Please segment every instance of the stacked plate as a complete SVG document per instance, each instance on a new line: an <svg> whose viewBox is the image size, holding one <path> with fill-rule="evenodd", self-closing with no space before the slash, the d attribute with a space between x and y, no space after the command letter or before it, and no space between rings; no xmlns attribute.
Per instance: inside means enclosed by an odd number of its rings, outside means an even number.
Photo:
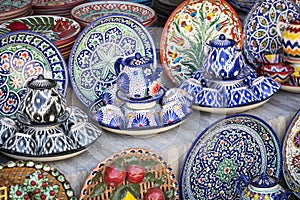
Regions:
<svg viewBox="0 0 300 200"><path fill-rule="evenodd" d="M6 21L14 18L21 17L29 15L32 15L33 10L32 12L31 0L27 0L15 1L11 0L13 1L0 1L0 23L2 23Z"/></svg>
<svg viewBox="0 0 300 200"><path fill-rule="evenodd" d="M55 0L33 0L32 2L32 6L35 15L56 15L66 17L70 17L70 13L73 7L74 7L85 2L85 0L63 0L59 1Z"/></svg>
<svg viewBox="0 0 300 200"><path fill-rule="evenodd" d="M69 18L62 17L58 16L44 15L36 15L34 16L30 16L14 19L7 21L0 25L0 35L3 34L8 33L12 31L24 30L28 30L40 33L50 39L58 48L66 60L69 57L72 47L76 39L80 32L80 25L76 21Z"/></svg>
<svg viewBox="0 0 300 200"><path fill-rule="evenodd" d="M137 3L125 1L99 1L95 2L91 2L83 4L77 6L72 9L71 14L72 18L76 20L82 27L85 27L93 21L103 16L111 14L123 14L134 18L140 22L147 27L154 26L157 20L157 16L154 10L148 6Z"/></svg>

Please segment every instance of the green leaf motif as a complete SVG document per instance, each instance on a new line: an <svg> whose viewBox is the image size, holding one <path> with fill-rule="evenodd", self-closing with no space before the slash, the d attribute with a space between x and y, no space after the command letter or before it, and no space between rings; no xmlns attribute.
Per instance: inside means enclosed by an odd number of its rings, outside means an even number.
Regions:
<svg viewBox="0 0 300 200"><path fill-rule="evenodd" d="M125 185L121 185L117 187L112 193L110 197L111 200L119 200L125 197L128 190L126 186Z"/></svg>
<svg viewBox="0 0 300 200"><path fill-rule="evenodd" d="M92 182L95 183L97 183L103 175L102 171L98 171L94 177L92 178Z"/></svg>
<svg viewBox="0 0 300 200"><path fill-rule="evenodd" d="M174 199L174 190L172 189L165 192L165 198L170 200Z"/></svg>
<svg viewBox="0 0 300 200"><path fill-rule="evenodd" d="M148 171L145 175L144 179L142 180L145 182L154 182L155 181L155 177L153 173L149 172Z"/></svg>
<svg viewBox="0 0 300 200"><path fill-rule="evenodd" d="M129 192L133 194L135 197L139 197L140 195L140 184L128 184L127 187Z"/></svg>
<svg viewBox="0 0 300 200"><path fill-rule="evenodd" d="M91 198L92 198L96 197L100 195L105 191L106 185L107 184L101 183L97 184L92 190L91 194Z"/></svg>
<svg viewBox="0 0 300 200"><path fill-rule="evenodd" d="M166 176L165 174L157 178L155 182L155 186L158 187L162 185L166 182L167 178L167 174Z"/></svg>

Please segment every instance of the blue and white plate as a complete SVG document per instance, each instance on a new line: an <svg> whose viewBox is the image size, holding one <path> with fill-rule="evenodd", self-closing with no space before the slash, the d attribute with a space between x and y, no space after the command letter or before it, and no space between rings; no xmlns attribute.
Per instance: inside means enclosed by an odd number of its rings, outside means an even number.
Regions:
<svg viewBox="0 0 300 200"><path fill-rule="evenodd" d="M70 78L73 90L79 99L85 106L89 106L96 100L102 99L105 93L105 98L111 97L109 98L112 100L116 99L117 86L116 82L122 69L116 69L114 65L117 59L132 56L138 53L151 59L154 67L157 66L156 52L154 42L148 30L138 21L126 15L112 14L113 15L104 16L93 22L84 29L79 36L76 41L71 52L69 60L69 68Z"/></svg>
<svg viewBox="0 0 300 200"><path fill-rule="evenodd" d="M236 190L235 183L243 172L249 179L263 172L279 178L280 176L282 164L281 147L277 136L273 129L265 122L260 118L250 115L233 115L222 119L212 124L197 137L187 155L181 172L180 183L181 199L195 200L202 199L231 199L237 200L241 197Z"/></svg>

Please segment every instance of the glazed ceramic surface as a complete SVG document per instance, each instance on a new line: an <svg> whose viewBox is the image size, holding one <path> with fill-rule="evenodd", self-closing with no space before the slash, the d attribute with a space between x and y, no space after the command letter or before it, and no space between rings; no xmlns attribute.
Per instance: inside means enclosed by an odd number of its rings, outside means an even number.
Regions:
<svg viewBox="0 0 300 200"><path fill-rule="evenodd" d="M0 3L0 7L1 13L0 11L1 15L2 13L6 15L12 15L26 9L31 4L31 0L26 0L16 1L12 0L14 1L1 1Z"/></svg>
<svg viewBox="0 0 300 200"><path fill-rule="evenodd" d="M178 183L170 165L157 153L144 149L127 149L114 153L113 155L109 156L97 164L95 168L91 171L83 184L79 198L80 200L87 199L92 199L96 198L100 200L109 199L113 196L117 199L121 199L126 196L127 198L131 197L133 199L143 199L148 191L151 187L156 187L163 191L165 199L171 199L178 200L179 198ZM114 182L109 182L107 176L106 170L110 170L116 168L121 171L128 170L131 166L136 166L142 169L146 172L145 177L148 181L143 180L132 183L132 180L127 176L126 181L124 176L124 182L117 184L119 185L112 186Z"/></svg>
<svg viewBox="0 0 300 200"><path fill-rule="evenodd" d="M39 33L45 36L53 42L58 46L61 44L65 44L65 41L71 40L75 40L74 36L75 37L79 34L80 30L80 25L75 21L71 19L63 17L46 15L37 15L33 16L28 16L20 18L10 20L5 22L0 25L0 33L7 33L12 31L23 30L28 30Z"/></svg>
<svg viewBox="0 0 300 200"><path fill-rule="evenodd" d="M1 76L0 85L0 116L14 116L18 109L21 101L24 96L25 91L24 87L29 80L36 77L41 74L46 78L54 79L57 83L56 88L64 97L67 93L68 79L66 65L64 59L55 45L45 37L33 32L18 31L20 32L13 32L3 36L0 39L0 72Z"/></svg>
<svg viewBox="0 0 300 200"><path fill-rule="evenodd" d="M215 122L198 136L187 155L183 166L180 181L181 181L180 188L182 199L240 199L235 186L235 182L243 172L249 178L266 171L270 175L274 176L278 178L281 172L282 159L280 145L277 135L268 124L259 118L251 115L234 115Z"/></svg>
<svg viewBox="0 0 300 200"><path fill-rule="evenodd" d="M239 10L248 12L251 8L255 2L255 0L229 0L228 2L235 8Z"/></svg>
<svg viewBox="0 0 300 200"><path fill-rule="evenodd" d="M246 56L248 61L256 67L257 67L257 61L262 61L262 54L267 53L276 53L281 47L281 39L278 34L276 30L277 23L282 20L289 21L292 19L299 17L299 12L298 8L292 1L288 0L268 0L264 1L258 1L255 3L245 19L244 28L244 52Z"/></svg>
<svg viewBox="0 0 300 200"><path fill-rule="evenodd" d="M299 109L298 111L294 116L291 121L285 135L283 143L283 148L282 152L283 158L283 174L286 182L288 186L298 198L300 198L300 194L299 190L300 184L299 171L300 165L299 167L300 153L300 141L300 134L299 130L300 122L300 114Z"/></svg>
<svg viewBox="0 0 300 200"><path fill-rule="evenodd" d="M32 2L32 6L36 8L46 9L49 8L59 7L63 9L66 8L72 7L79 4L84 2L85 0L52 0L33 0Z"/></svg>
<svg viewBox="0 0 300 200"><path fill-rule="evenodd" d="M143 24L150 21L154 18L156 14L154 10L151 8L147 6L140 4L128 1L129 2L115 1L103 2L99 1L97 2L92 2L86 3L79 5L72 9L71 13L73 18L77 20L82 21L86 23L89 23L103 16L111 14L124 14L136 19L137 20Z"/></svg>
<svg viewBox="0 0 300 200"><path fill-rule="evenodd" d="M96 100L105 98L112 102L115 98L117 87L116 81L119 75L120 71L115 69L114 64L117 59L132 56L138 51L143 56L147 56L152 62L155 69L157 62L154 43L149 33L141 23L127 16L121 15L110 15L100 18L92 23L83 30L73 46L69 61L69 72L73 90L84 105L88 106Z"/></svg>
<svg viewBox="0 0 300 200"><path fill-rule="evenodd" d="M173 12L166 23L161 37L160 48L160 58L166 73L168 77L173 83L178 84L184 80L192 76L193 72L200 68L203 68L202 64L205 53L207 49L206 45L210 40L218 38L220 34L224 34L227 39L234 39L238 43L237 45L240 49L242 45L241 37L242 33L242 28L238 16L234 10L226 1L220 0L216 0L212 1L204 0L199 1L189 0L178 6Z"/></svg>

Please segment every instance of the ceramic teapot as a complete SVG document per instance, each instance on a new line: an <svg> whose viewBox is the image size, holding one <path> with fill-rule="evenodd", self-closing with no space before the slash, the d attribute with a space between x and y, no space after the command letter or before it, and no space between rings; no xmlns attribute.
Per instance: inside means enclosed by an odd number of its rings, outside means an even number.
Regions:
<svg viewBox="0 0 300 200"><path fill-rule="evenodd" d="M289 197L290 192L285 191L278 183L278 180L274 177L269 176L265 173L263 173L257 176L255 176L250 182L248 179L243 173L240 178L237 182L236 184L238 193L241 195L241 199L246 200L253 200L257 199L264 200L288 200L288 195ZM243 190L241 190L241 182L242 182L248 186Z"/></svg>
<svg viewBox="0 0 300 200"><path fill-rule="evenodd" d="M65 113L66 103L64 97L60 94L56 88L56 81L51 79L45 79L43 75L39 75L37 79L30 80L27 84L27 90L23 102L20 107L20 114L21 114L33 123L49 123L56 122L57 118L61 117Z"/></svg>
<svg viewBox="0 0 300 200"><path fill-rule="evenodd" d="M221 34L218 39L211 40L207 45L208 47L208 51L205 58L203 63L204 69L204 74L203 74L206 78L213 79L230 80L235 79L238 75L241 69L244 65L242 53L236 46L236 41L230 39L226 39L225 35Z"/></svg>
<svg viewBox="0 0 300 200"><path fill-rule="evenodd" d="M280 38L282 50L285 55L289 57L296 57L300 56L300 19L294 19L296 20L291 20L291 21L287 23L282 21L278 22L276 27L278 35L279 35L281 39Z"/></svg>
<svg viewBox="0 0 300 200"><path fill-rule="evenodd" d="M163 68L159 66L155 66L156 68L154 69L150 58L141 56L141 53L136 53L135 56L129 57L125 59L119 58L115 63L115 68L116 72L120 72L117 82L118 88L127 94L128 98L134 100L142 100L150 97L156 94L160 87L159 79L160 75L163 70Z"/></svg>

